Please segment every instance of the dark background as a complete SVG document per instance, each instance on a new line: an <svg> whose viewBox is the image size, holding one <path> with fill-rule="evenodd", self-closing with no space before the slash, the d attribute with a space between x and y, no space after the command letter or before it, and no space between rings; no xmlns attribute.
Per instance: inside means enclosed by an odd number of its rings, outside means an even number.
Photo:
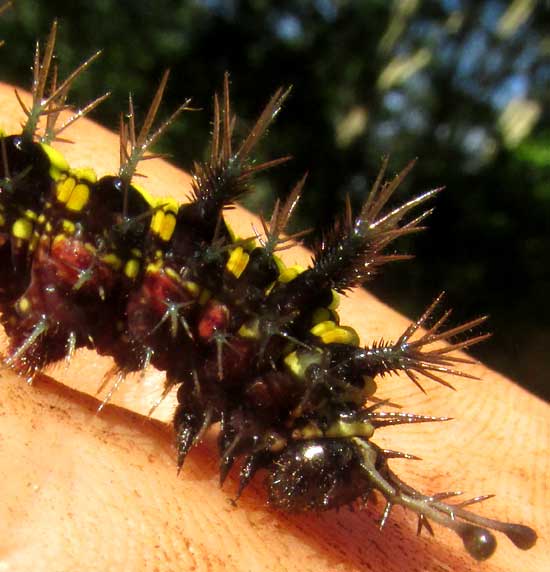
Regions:
<svg viewBox="0 0 550 572"><path fill-rule="evenodd" d="M1 79L28 87L35 39L44 40L55 16L59 19L58 61L63 76L96 49L104 49L102 58L76 84L72 101L81 105L108 89L113 93L93 117L115 129L129 90L143 113L165 68L173 69L164 108L166 114L188 96L203 112L185 114L160 144L183 169L207 151L212 93L220 87L224 71L230 70L234 108L246 127L278 85L294 85L291 97L261 149L266 158L290 153L295 159L259 181L257 192L247 200L250 207L267 215L277 195L284 195L307 169L310 173L296 227L316 227L313 240L343 208L346 193L358 209L386 154L390 154L390 172L395 173L415 156L420 160L402 189L403 196L445 184L427 231L399 247L416 253L416 261L389 266L367 287L413 319L444 288L457 322L489 312L493 338L471 353L540 395L550 399L550 301L550 33L550 6L533 0L440 1L298 0L196 0L182 3L163 0L45 2L22 0L0 18L0 36L6 43L0 53Z"/></svg>

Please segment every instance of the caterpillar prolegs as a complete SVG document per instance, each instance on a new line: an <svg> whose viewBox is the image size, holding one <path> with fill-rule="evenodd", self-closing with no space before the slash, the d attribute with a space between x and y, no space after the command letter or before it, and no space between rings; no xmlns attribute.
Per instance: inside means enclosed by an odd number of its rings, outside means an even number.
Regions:
<svg viewBox="0 0 550 572"><path fill-rule="evenodd" d="M376 430L390 425L443 421L447 418L403 413L376 395L384 376L402 371L418 386L422 376L448 386L447 376L469 376L458 368L464 358L454 353L487 337L469 332L482 324L483 317L454 327L448 325L450 311L439 312L440 295L419 319L394 340L360 341L354 329L340 322L337 310L339 296L371 278L384 264L408 257L392 251L394 240L421 231L437 189L394 206L393 196L411 166L387 182L384 165L362 210L355 217L349 208L316 249L307 268L287 265L278 254L290 243L284 229L307 181L298 181L285 204L277 204L270 220L248 236L237 237L223 217L224 209L253 187L254 176L287 160L283 157L257 164L253 152L282 106L288 91L281 89L272 96L248 134L236 141L227 75L220 96L215 96L210 159L192 166L193 192L188 203L181 204L171 198L156 198L135 184L136 170L154 142L189 102L185 102L160 128L153 127L166 82L165 76L140 130L136 128L132 103L121 123L121 165L117 174L99 177L90 169L72 169L54 146L63 129L58 115L65 107L69 87L87 64L60 82L51 65L55 28L44 52L35 57L32 106L23 106L28 119L19 134L2 134L0 204L1 318L10 340L3 361L29 379L51 363L70 358L76 349L85 346L115 359L118 380L152 366L166 373L166 392L177 387L178 404L174 419L178 467L209 427L219 422L220 475L222 482L234 467L238 470L239 496L259 470L265 474L268 502L286 511L325 510L353 504L362 505L379 493L387 502L380 525L384 526L394 505L401 505L418 514L418 530L432 531L432 523L443 524L458 534L472 557L489 558L496 546L492 529L505 533L519 548L530 549L537 537L527 526L502 523L481 517L463 508L485 497L454 503L444 502L455 493L423 494L404 483L390 467L391 459L415 457L375 445Z"/></svg>

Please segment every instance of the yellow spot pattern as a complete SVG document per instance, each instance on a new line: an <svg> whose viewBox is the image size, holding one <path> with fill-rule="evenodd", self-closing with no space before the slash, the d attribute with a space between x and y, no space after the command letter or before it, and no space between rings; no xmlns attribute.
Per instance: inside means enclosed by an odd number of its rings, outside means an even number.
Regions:
<svg viewBox="0 0 550 572"><path fill-rule="evenodd" d="M120 258L115 254L114 253L110 253L102 257L102 261L109 266L115 270L119 270L122 266L122 262Z"/></svg>
<svg viewBox="0 0 550 572"><path fill-rule="evenodd" d="M31 239L33 231L33 226L32 222L24 218L20 218L15 221L12 227L12 235L17 238L27 241Z"/></svg>
<svg viewBox="0 0 550 572"><path fill-rule="evenodd" d="M166 242L170 240L174 231L176 224L176 218L178 207L177 203L174 199L168 198L163 198L158 201L156 210L152 218L150 227L153 234L157 235L162 240Z"/></svg>
<svg viewBox="0 0 550 572"><path fill-rule="evenodd" d="M359 337L356 331L350 327L340 326L331 320L327 320L315 325L310 331L312 334L321 339L324 344L331 344L335 343L355 346L359 346Z"/></svg>
<svg viewBox="0 0 550 572"><path fill-rule="evenodd" d="M49 174L54 181L58 181L64 173L68 172L70 168L68 163L62 154L51 146L42 143L41 146L43 150L46 154L49 160L50 164Z"/></svg>
<svg viewBox="0 0 550 572"><path fill-rule="evenodd" d="M28 313L31 308L31 304L27 297L21 297L17 303L18 307L18 310L23 314L24 314Z"/></svg>
<svg viewBox="0 0 550 572"><path fill-rule="evenodd" d="M56 196L59 202L65 204L66 208L71 211L76 212L82 211L89 201L90 193L90 187L88 183L79 183L74 177L70 176L58 182L56 189Z"/></svg>
<svg viewBox="0 0 550 572"><path fill-rule="evenodd" d="M250 256L243 248L239 246L232 251L228 260L226 264L226 269L237 278L241 276L245 269L249 261Z"/></svg>
<svg viewBox="0 0 550 572"><path fill-rule="evenodd" d="M139 275L140 269L140 264L138 260L134 259L131 259L126 262L124 269L124 273L127 277L131 279L135 279Z"/></svg>

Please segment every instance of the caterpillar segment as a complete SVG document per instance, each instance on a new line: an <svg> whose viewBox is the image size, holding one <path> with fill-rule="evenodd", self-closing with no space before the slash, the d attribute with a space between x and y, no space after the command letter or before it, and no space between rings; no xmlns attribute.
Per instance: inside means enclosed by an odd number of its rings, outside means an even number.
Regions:
<svg viewBox="0 0 550 572"><path fill-rule="evenodd" d="M296 184L285 204L277 204L270 222L262 221L264 234L239 239L224 220L223 210L251 189L255 175L286 161L288 156L256 164L253 154L289 94L281 88L273 95L246 136L236 145L227 73L224 78L222 97L215 96L210 158L194 164L191 201L182 205L170 198L155 199L134 182L140 162L158 156L148 151L182 111L190 109L188 99L165 121L154 127L168 77L165 73L138 133L131 97L127 119L121 118L120 168L117 174L98 178L91 169L73 170L53 146L67 124L59 124L70 86L96 55L59 83L52 61L56 29L55 22L43 54L36 48L31 107L21 104L27 119L18 135L0 133L0 271L11 278L0 283L0 312L10 342L3 361L30 379L48 364L71 356L77 347L88 346L115 359L105 405L129 372L143 371L150 363L166 373L164 396L176 386L178 403L174 419L178 471L190 450L213 423L220 423L218 442L221 484L235 467L238 472L238 498L260 469L265 471L268 502L284 511L328 510L351 504L363 506L377 493L387 502L379 525L383 528L396 504L418 515L418 530L433 533L433 522L457 532L469 554L480 561L491 556L496 546L494 531L503 533L520 549L533 547L537 537L533 528L483 518L465 508L489 497L451 502L458 493L423 494L402 481L389 465L394 458L417 459L413 454L380 448L375 444L376 432L388 426L447 421L445 417L423 416L384 409L393 405L377 397L377 386L388 375L403 371L419 388L422 377L452 388L447 376L472 377L459 370L464 359L455 353L485 339L488 334L473 332L485 321L483 317L449 328L450 310L435 317L442 295L394 341L361 342L353 328L341 323L337 311L339 296L373 278L384 264L411 257L388 250L398 238L419 232L432 209L425 206L441 189L431 190L393 207L395 193L413 164L389 181L385 181L386 160L361 211L354 218L350 209L316 247L309 267L286 266L276 253L304 234L285 236L287 224L303 190L305 177ZM99 103L101 98L71 116L69 124Z"/></svg>
<svg viewBox="0 0 550 572"><path fill-rule="evenodd" d="M65 336L68 324L77 322L80 316L71 313L58 286L55 265L50 264L50 248L52 239L62 236L54 227L60 224L70 226L69 217L56 215L59 191L67 179L81 178L81 174L73 173L63 156L50 145L66 127L98 105L107 95L100 97L60 125L61 112L67 109L66 98L73 83L96 58L96 54L82 64L58 84L57 69L52 64L57 26L54 22L43 53L37 43L33 67L32 102L28 107L15 91L26 118L20 133L14 135L0 134L2 176L0 183L0 266L11 278L0 290L0 305L2 309L2 322L10 338L10 345L5 362L31 379L48 362L55 361L75 347L76 332L69 325L69 333ZM74 210L76 198L76 193L66 205L69 211ZM52 344L46 344L44 337L49 330ZM88 188L88 177L82 175L86 179L80 187Z"/></svg>
<svg viewBox="0 0 550 572"><path fill-rule="evenodd" d="M223 218L223 209L247 191L255 174L286 161L286 157L259 164L254 163L251 154L282 105L287 93L280 89L271 98L250 131L235 150L233 140L234 118L231 111L228 74L224 79L222 102L216 94L214 102L213 134L209 160L205 163L195 163L191 173L193 178L191 202L179 206L169 199L159 199L159 208L155 215L145 248L145 273L142 283L130 295L128 301L128 336L135 347L141 347L144 363L150 363L167 372L165 394L183 378L191 379L194 390L199 386L197 370L211 370L209 351L214 355L216 379L226 378L230 368L238 367L241 362L237 357L246 344L234 338L229 321L236 322L238 292L244 293L242 288L256 288L258 297L264 297L266 287L277 277L277 268L270 256L264 261L270 268L261 270L257 262L263 249L255 248L253 240L237 240ZM192 360L198 346L204 354L206 363L200 366ZM244 273L243 281L237 280Z"/></svg>
<svg viewBox="0 0 550 572"><path fill-rule="evenodd" d="M56 127L71 84L96 57L89 59L58 86L56 71L51 68L56 29L55 22L42 59L39 46L36 50L31 108L23 107L27 120L20 135L2 138L4 177L2 197L6 197L7 213L5 227L12 229L10 240L3 245L3 263L24 258L26 265L22 271L14 267L18 287L10 291L3 319L11 343L5 362L31 379L42 367L63 357L69 358L77 347L85 345L100 348L113 345L125 320L124 308L129 290L140 276L144 244L157 203L143 190L131 183L137 165L150 145L185 107L181 108L153 134L149 134L167 78L163 79L146 121L146 128L135 138L128 140L121 135L121 149L127 150L118 175L98 179L92 169L72 170L61 155L45 142L54 140L65 127L99 104L101 98L77 112L62 126ZM46 116L45 132L38 136L38 122ZM135 130L133 121L129 128L133 136ZM48 84L52 92L45 92Z"/></svg>

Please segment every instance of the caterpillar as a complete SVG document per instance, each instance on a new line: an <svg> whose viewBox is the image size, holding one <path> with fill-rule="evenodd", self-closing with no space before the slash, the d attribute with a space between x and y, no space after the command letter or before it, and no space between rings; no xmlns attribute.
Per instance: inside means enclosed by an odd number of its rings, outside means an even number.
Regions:
<svg viewBox="0 0 550 572"><path fill-rule="evenodd" d="M71 357L77 348L86 346L114 358L118 374L112 392L128 373L153 366L166 372L166 393L177 386L178 404L174 420L178 468L182 467L188 453L211 425L219 422L220 475L222 483L235 465L239 465L239 496L259 470L265 471L268 502L285 511L327 510L354 503L365 504L377 491L387 500L380 526L385 526L393 506L402 505L418 515L418 530L432 532L432 521L456 531L473 558L487 559L497 547L492 529L503 533L519 548L528 549L536 542L536 533L527 526L503 523L478 516L463 507L484 500L484 496L454 504L444 502L452 493L425 495L403 482L390 467L391 458L415 458L408 454L381 448L373 440L377 429L392 425L445 421L441 418L385 410L393 405L376 397L377 383L386 375L402 371L418 386L421 375L448 386L445 376L468 376L458 368L462 358L453 353L487 337L468 333L484 322L482 317L454 327L447 326L450 311L437 314L442 295L396 340L361 344L354 329L339 322L338 297L372 277L384 264L408 257L387 252L396 239L420 231L431 209L425 206L440 190L431 190L395 207L387 206L412 164L391 181L385 181L385 163L360 213L354 217L350 208L316 249L309 268L289 267L276 254L300 235L285 236L286 226L305 185L305 177L296 184L286 204L277 204L261 236L238 238L224 220L223 209L252 188L254 176L284 162L286 157L255 164L253 152L282 107L289 91L281 89L274 94L247 135L235 145L228 76L224 80L222 96L215 96L210 160L193 165L193 197L182 205L170 198L154 198L133 181L140 161L153 156L147 152L179 113L190 108L188 100L157 128L153 127L167 79L165 74L141 129L136 129L132 102L121 124L121 168L116 175L99 177L90 169L72 169L53 145L68 124L57 125L72 83L93 61L92 57L59 84L52 60L56 29L54 25L43 55L35 53L32 106L21 105L28 118L19 134L1 134L0 219L0 257L4 279L0 285L0 312L9 340L3 362L30 380L48 365ZM102 96L75 114L68 122L75 121L102 101Z"/></svg>

